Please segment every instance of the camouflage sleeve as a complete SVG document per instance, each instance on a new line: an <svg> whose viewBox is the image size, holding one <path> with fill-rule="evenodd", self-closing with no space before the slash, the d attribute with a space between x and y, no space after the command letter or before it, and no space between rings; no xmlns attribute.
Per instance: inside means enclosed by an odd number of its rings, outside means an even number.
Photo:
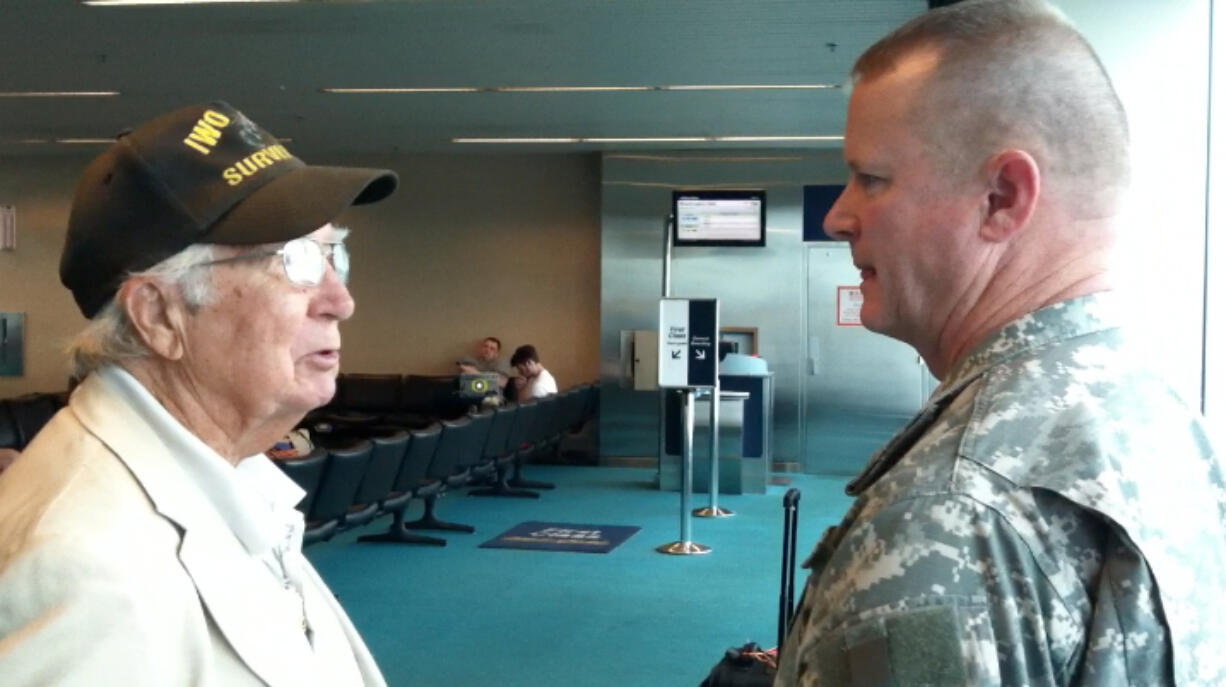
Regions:
<svg viewBox="0 0 1226 687"><path fill-rule="evenodd" d="M926 496L892 504L851 524L832 549L819 545L814 565L795 624L782 652L776 685L857 687L879 685L1017 685L1066 683L1082 649L1083 630L1050 579L1056 571L1033 554L1030 546L998 512L970 498L959 496Z"/></svg>

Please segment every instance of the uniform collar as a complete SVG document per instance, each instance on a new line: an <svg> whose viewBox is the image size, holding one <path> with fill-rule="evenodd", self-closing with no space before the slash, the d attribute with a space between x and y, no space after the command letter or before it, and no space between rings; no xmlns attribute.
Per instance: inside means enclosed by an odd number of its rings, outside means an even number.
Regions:
<svg viewBox="0 0 1226 687"><path fill-rule="evenodd" d="M1111 292L1099 292L1056 303L1027 314L1011 322L987 337L956 365L952 373L934 392L934 398L944 395L948 389L965 387L965 379L977 377L990 368L1050 344L1120 326L1123 319L1120 296Z"/></svg>
<svg viewBox="0 0 1226 687"><path fill-rule="evenodd" d="M1120 326L1122 319L1120 298L1109 292L1100 292L1060 302L1027 314L1011 322L985 339L955 366L953 373L940 384L918 414L881 449L875 453L863 471L846 486L846 494L856 497L874 483L916 444L960 393L991 368L1050 344Z"/></svg>

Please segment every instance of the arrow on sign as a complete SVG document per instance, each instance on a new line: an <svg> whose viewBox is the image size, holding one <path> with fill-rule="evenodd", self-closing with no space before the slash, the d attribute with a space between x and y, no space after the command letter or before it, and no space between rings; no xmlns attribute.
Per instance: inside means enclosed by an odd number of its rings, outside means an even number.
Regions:
<svg viewBox="0 0 1226 687"><path fill-rule="evenodd" d="M698 360L706 360L706 351L701 349L697 349L699 350L695 350L695 358Z"/></svg>
<svg viewBox="0 0 1226 687"><path fill-rule="evenodd" d="M681 352L683 352L679 349L675 349L671 351L671 355L672 359L680 359L681 357Z"/></svg>

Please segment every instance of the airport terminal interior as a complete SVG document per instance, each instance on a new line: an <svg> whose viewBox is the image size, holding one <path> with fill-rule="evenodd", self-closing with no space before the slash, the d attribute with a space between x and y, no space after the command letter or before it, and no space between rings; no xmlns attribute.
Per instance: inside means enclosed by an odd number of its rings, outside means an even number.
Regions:
<svg viewBox="0 0 1226 687"><path fill-rule="evenodd" d="M393 169L401 177L398 193L378 205L345 211L356 314L345 324L338 396L302 421L317 448L285 469L307 489L308 556L349 613L391 685L697 685L729 646L777 644L781 581L792 566L799 597L807 552L852 502L843 487L918 409L938 383L911 347L868 331L858 322L858 275L847 246L824 235L821 219L847 178L841 145L851 64L867 46L930 6L923 0L707 0L701 3L552 0L372 0L150 5L22 0L0 15L0 213L0 447L22 448L69 392L64 345L85 323L57 274L74 185L86 164L120 131L181 105L221 99L244 111L307 162ZM1222 59L1214 48L1226 20L1210 0L1142 1L1055 0L1097 49L1129 112L1133 160L1124 290L1157 370L1215 427L1226 423L1226 303L1222 143ZM497 379L456 370L490 335L500 338L503 363L520 344L534 345L560 393L525 405L483 403ZM786 492L799 490L796 565L781 564ZM703 349L668 338L678 320L707 335ZM468 528L403 530L413 523L458 523ZM730 511L728 518L690 513L713 505ZM703 365L670 366L676 352Z"/></svg>

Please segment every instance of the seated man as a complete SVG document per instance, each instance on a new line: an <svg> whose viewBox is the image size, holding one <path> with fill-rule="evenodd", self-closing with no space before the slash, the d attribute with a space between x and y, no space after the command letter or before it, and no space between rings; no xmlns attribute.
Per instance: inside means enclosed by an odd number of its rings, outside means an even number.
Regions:
<svg viewBox="0 0 1226 687"><path fill-rule="evenodd" d="M519 372L519 376L514 378L517 401L523 401L533 398L538 398L557 393L558 389L555 379L540 363L538 353L533 345L523 345L516 349L511 359L511 364Z"/></svg>
<svg viewBox="0 0 1226 687"><path fill-rule="evenodd" d="M476 357L465 357L456 362L461 374L469 373L492 372L499 374L499 389L505 388L507 382L511 375L510 369L498 357L501 350L501 342L498 338L490 336L483 339L478 346Z"/></svg>

